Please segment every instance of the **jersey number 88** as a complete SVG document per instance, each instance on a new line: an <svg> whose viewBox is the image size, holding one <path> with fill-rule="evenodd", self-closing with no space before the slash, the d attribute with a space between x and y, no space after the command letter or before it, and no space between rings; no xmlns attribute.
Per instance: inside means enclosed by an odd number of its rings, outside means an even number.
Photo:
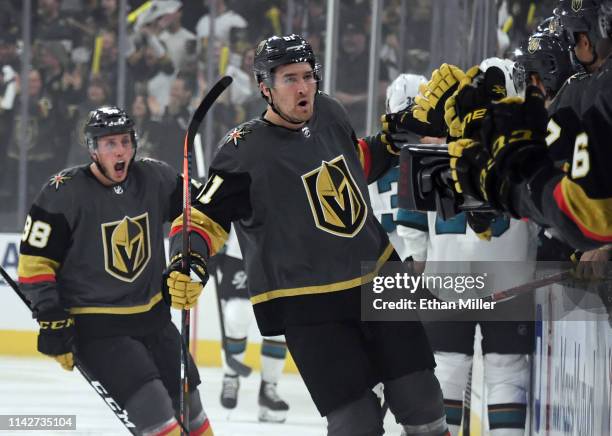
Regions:
<svg viewBox="0 0 612 436"><path fill-rule="evenodd" d="M38 248L43 248L47 245L49 237L51 233L51 226L47 223L43 221L37 220L33 222L31 216L27 215L21 241L27 241L29 245Z"/></svg>

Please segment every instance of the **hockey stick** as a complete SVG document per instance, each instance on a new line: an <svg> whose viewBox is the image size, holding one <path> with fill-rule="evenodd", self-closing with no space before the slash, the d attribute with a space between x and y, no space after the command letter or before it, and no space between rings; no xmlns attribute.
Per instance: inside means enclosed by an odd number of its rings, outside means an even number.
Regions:
<svg viewBox="0 0 612 436"><path fill-rule="evenodd" d="M219 284L216 273L216 270L212 275L215 286L217 305L219 315L219 319L221 336L221 343L223 350L223 352L227 366L242 377L247 377L252 373L252 368L244 364L231 355L228 350L228 340L226 335L223 309L221 301Z"/></svg>
<svg viewBox="0 0 612 436"><path fill-rule="evenodd" d="M467 383L464 392L462 407L461 432L461 436L470 436L471 426L471 393L472 389L473 367L473 357L470 366Z"/></svg>
<svg viewBox="0 0 612 436"><path fill-rule="evenodd" d="M502 302L507 301L519 295L533 291L541 287L563 281L572 277L573 269L570 269L517 286L493 293L494 294L481 298L487 302Z"/></svg>
<svg viewBox="0 0 612 436"><path fill-rule="evenodd" d="M117 403L110 395L99 381L93 379L89 372L82 362L78 359L77 354L73 351L74 365L85 379L92 387L95 391L104 401L111 410L131 434L137 435L136 427L129 419L127 411L121 408ZM30 311L32 311L31 305L19 288L17 283L10 277L3 267L0 266L0 273L6 282L20 298Z"/></svg>
<svg viewBox="0 0 612 436"><path fill-rule="evenodd" d="M191 158L194 148L194 139L206 114L220 95L232 82L232 77L224 76L210 90L203 99L194 113L189 123L184 141L183 158L183 176L182 251L181 270L186 274L190 274L190 242L191 220ZM190 310L182 310L181 319L181 363L180 368L181 388L179 392L179 401L180 419L183 425L181 433L189 435L189 385L188 376L189 370Z"/></svg>

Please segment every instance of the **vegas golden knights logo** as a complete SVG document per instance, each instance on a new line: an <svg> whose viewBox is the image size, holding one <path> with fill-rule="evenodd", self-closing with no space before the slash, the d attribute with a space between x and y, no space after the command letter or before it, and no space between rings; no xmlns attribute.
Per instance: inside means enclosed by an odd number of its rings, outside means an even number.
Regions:
<svg viewBox="0 0 612 436"><path fill-rule="evenodd" d="M106 271L113 276L123 281L132 282L141 274L150 259L151 254L149 224L148 213L143 214L133 218L125 216L122 220L109 223L102 224L102 231L105 265Z"/></svg>
<svg viewBox="0 0 612 436"><path fill-rule="evenodd" d="M540 49L540 38L530 38L528 42L528 52L533 54L536 51Z"/></svg>
<svg viewBox="0 0 612 436"><path fill-rule="evenodd" d="M320 167L302 176L315 222L318 228L338 236L351 237L359 231L365 222L367 211L367 206L361 193L352 177L342 154L329 162L323 161Z"/></svg>
<svg viewBox="0 0 612 436"><path fill-rule="evenodd" d="M573 11L577 12L581 9L583 4L583 0L572 0L572 2L571 7Z"/></svg>

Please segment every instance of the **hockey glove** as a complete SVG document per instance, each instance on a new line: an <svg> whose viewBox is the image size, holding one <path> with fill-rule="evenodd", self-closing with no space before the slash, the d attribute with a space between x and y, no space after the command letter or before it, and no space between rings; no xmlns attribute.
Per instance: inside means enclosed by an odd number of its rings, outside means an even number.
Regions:
<svg viewBox="0 0 612 436"><path fill-rule="evenodd" d="M162 288L163 297L165 302L176 309L183 310L188 310L194 307L208 279L208 274L206 270L206 262L199 254L191 252L190 257L190 272L184 271L182 267L182 257L180 254L175 256L164 273L164 282ZM192 271L199 280L194 280L191 275Z"/></svg>
<svg viewBox="0 0 612 436"><path fill-rule="evenodd" d="M381 116L381 120L382 126L381 131L384 136L392 136L399 133L411 132L419 136L433 136L438 131L427 122L423 122L415 118L412 111L413 106L410 106L404 110L394 113L385 114Z"/></svg>
<svg viewBox="0 0 612 436"><path fill-rule="evenodd" d="M486 201L486 192L481 188L481 183L486 177L486 173L487 165L491 158L491 156L487 149L479 142L469 139L461 139L449 143L448 150L451 157L450 162L451 176L454 183L454 188L457 193L472 197L477 200Z"/></svg>
<svg viewBox="0 0 612 436"><path fill-rule="evenodd" d="M72 349L72 345L74 338L74 319L61 309L50 311L38 315L37 320L40 327L37 346L38 351L53 358L59 362L64 370L72 371L74 364Z"/></svg>
<svg viewBox="0 0 612 436"><path fill-rule="evenodd" d="M530 179L541 166L550 160L545 140L547 130L548 114L544 104L544 97L540 90L533 86L529 86L526 91L526 97L524 101L518 97L508 97L492 104L482 127L481 138L491 156L490 160L480 177L480 188L486 200L493 206L510 212L514 217L518 217L511 204L511 187Z"/></svg>
<svg viewBox="0 0 612 436"><path fill-rule="evenodd" d="M449 130L449 136L457 138L469 138L476 139L479 130L486 115L488 106L494 101L498 101L506 97L505 76L502 70L496 67L490 67L484 72L480 70L478 66L473 66L466 74L459 84L457 91L446 100L444 118Z"/></svg>
<svg viewBox="0 0 612 436"><path fill-rule="evenodd" d="M465 73L456 66L445 63L433 72L430 80L426 85L421 85L419 94L415 98L416 105L413 109L413 116L418 120L430 126L430 132L423 135L425 136L443 137L447 136L447 126L444 119L445 111L445 104L448 99L457 89L460 82L465 78Z"/></svg>

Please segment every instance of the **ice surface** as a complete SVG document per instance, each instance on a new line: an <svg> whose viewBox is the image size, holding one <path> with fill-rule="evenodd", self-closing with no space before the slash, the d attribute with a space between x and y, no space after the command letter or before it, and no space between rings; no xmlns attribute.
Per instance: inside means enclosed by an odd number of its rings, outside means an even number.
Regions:
<svg viewBox="0 0 612 436"><path fill-rule="evenodd" d="M62 370L55 361L45 358L24 358L0 356L0 414L76 415L77 431L0 431L0 435L14 436L21 435L35 436L66 435L74 436L95 435L123 435L129 433L77 371L69 372ZM253 373L248 379L242 379L237 408L230 412L222 408L218 400L221 388L222 372L220 368L199 368L203 383L200 387L204 406L210 418L216 436L325 436L327 423L319 415L299 375L284 374L278 386L279 394L291 407L285 424L264 424L257 421L257 397L260 380L260 373ZM399 435L401 430L389 412L385 422L386 435Z"/></svg>

